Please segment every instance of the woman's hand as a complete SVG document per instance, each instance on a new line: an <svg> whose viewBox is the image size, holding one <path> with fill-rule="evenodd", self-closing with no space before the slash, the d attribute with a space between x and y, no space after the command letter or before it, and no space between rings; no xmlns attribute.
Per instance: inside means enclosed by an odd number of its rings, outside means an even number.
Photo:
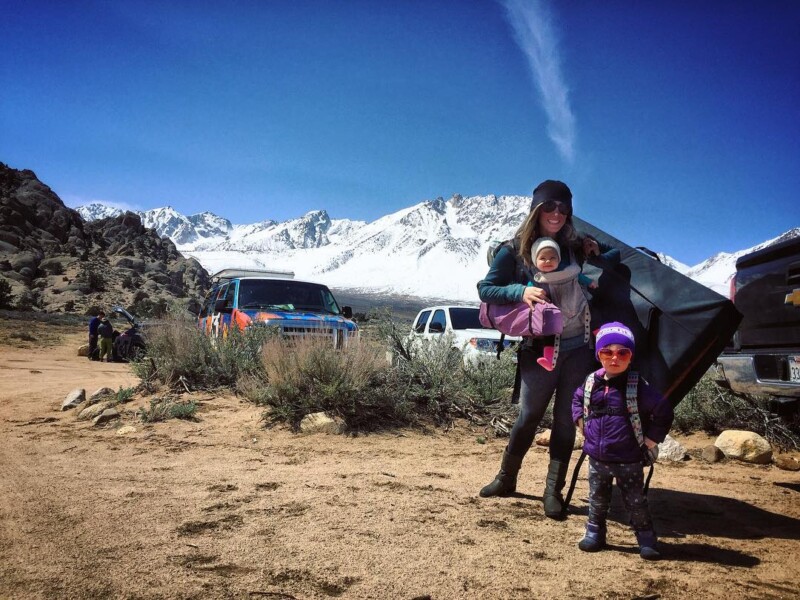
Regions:
<svg viewBox="0 0 800 600"><path fill-rule="evenodd" d="M538 287L530 286L525 288L522 299L529 307L533 309L535 303L543 303L549 300L547 295L544 289Z"/></svg>
<svg viewBox="0 0 800 600"><path fill-rule="evenodd" d="M600 254L600 250L598 242L592 238L586 236L583 240L583 249L585 256L597 256Z"/></svg>
<svg viewBox="0 0 800 600"><path fill-rule="evenodd" d="M649 438L645 436L643 440L645 444L648 449L651 449L658 445L658 444Z"/></svg>

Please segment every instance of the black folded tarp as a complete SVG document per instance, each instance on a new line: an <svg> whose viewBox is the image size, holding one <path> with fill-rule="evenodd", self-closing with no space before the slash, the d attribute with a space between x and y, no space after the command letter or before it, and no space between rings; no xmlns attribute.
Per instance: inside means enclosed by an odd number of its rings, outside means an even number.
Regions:
<svg viewBox="0 0 800 600"><path fill-rule="evenodd" d="M622 321L633 330L636 340L636 351L633 365L649 383L668 397L673 406L677 405L701 378L730 340L742 317L729 300L637 249L629 246L581 219L572 217L576 228L603 243L620 250L622 262L614 267L593 259L584 264L584 273L599 283L591 298L593 328L610 321Z"/></svg>

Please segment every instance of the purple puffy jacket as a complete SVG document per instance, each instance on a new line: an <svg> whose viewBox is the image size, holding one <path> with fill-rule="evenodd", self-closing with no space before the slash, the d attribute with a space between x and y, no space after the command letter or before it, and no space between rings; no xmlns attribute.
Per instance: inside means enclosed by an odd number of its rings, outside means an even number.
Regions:
<svg viewBox="0 0 800 600"><path fill-rule="evenodd" d="M602 368L593 374L594 382L590 403L590 407L608 411L613 414L602 414L588 419L584 424L584 451L592 458L605 462L628 463L642 461L642 453L637 443L628 412L626 398L627 372L607 380L603 379L606 371ZM659 393L640 378L639 384L638 401L639 412L644 436L658 443L662 442L670 429L673 419L673 410L671 404ZM572 405L572 417L574 422L583 417L583 404L584 388L582 384L574 393Z"/></svg>

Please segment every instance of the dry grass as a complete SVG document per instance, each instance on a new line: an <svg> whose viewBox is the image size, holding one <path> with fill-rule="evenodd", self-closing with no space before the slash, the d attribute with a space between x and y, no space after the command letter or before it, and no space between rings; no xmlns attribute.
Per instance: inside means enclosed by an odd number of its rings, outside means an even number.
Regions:
<svg viewBox="0 0 800 600"><path fill-rule="evenodd" d="M88 317L83 317L76 315L52 314L37 312L0 310L0 346L9 346L22 348L49 347L57 346L62 344L66 336L86 331L88 337Z"/></svg>

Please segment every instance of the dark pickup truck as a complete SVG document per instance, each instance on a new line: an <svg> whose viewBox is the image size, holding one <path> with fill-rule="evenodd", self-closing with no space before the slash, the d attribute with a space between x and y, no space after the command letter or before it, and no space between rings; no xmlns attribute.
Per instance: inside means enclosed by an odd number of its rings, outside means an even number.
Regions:
<svg viewBox="0 0 800 600"><path fill-rule="evenodd" d="M717 383L738 392L770 396L774 411L780 413L795 412L800 404L800 236L773 245L740 257L736 264L736 273L731 283L731 299L744 317L729 346L717 359Z"/></svg>

